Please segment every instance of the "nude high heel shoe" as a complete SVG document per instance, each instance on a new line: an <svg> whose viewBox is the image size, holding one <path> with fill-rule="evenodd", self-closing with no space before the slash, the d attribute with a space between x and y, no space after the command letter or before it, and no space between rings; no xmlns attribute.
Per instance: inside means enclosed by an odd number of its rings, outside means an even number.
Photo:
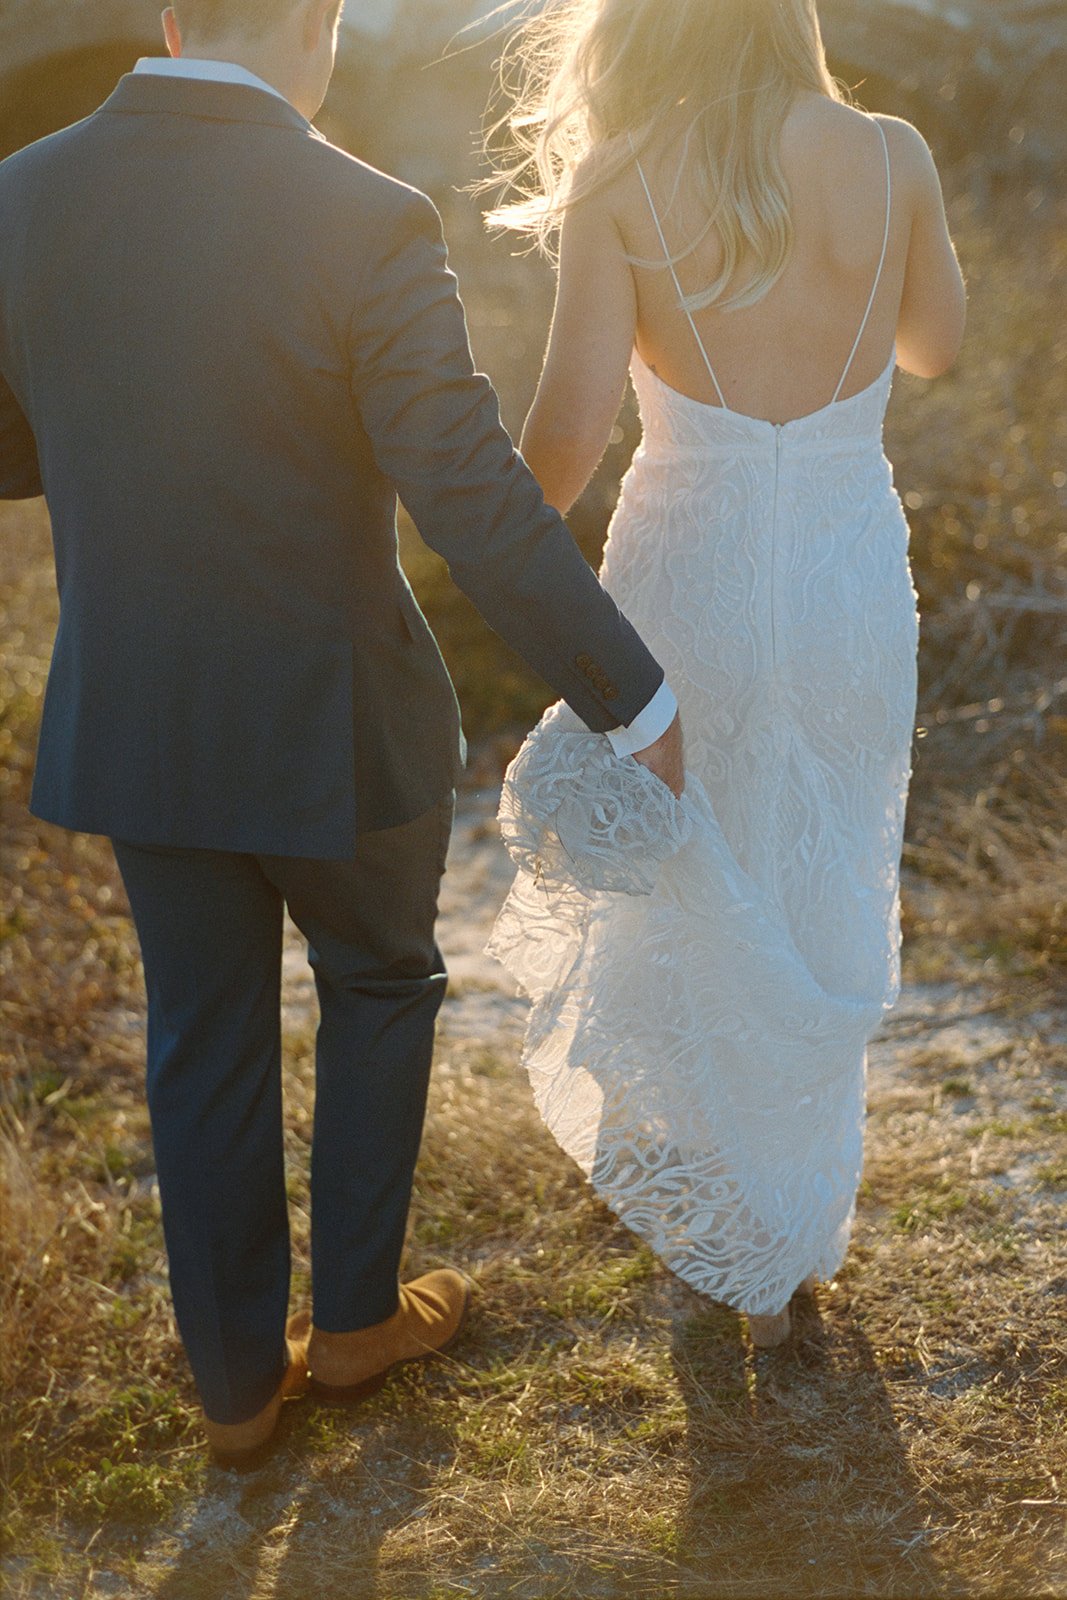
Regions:
<svg viewBox="0 0 1067 1600"><path fill-rule="evenodd" d="M749 1333L753 1346L757 1349L772 1349L782 1344L789 1338L792 1331L792 1317L791 1308L789 1304L777 1314L747 1315ZM813 1296L817 1282L816 1274L809 1274L796 1288L793 1295L809 1298Z"/></svg>
<svg viewBox="0 0 1067 1600"><path fill-rule="evenodd" d="M792 1331L792 1319L789 1304L777 1314L747 1314L747 1319L749 1335L754 1348L761 1350L776 1348L789 1338Z"/></svg>

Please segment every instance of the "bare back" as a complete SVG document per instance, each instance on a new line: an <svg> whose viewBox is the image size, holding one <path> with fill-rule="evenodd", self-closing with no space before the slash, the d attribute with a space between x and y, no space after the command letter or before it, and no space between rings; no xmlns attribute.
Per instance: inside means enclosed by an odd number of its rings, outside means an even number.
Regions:
<svg viewBox="0 0 1067 1600"><path fill-rule="evenodd" d="M886 145L870 116L806 91L798 96L782 128L780 159L791 197L794 244L789 263L771 290L753 306L724 312L712 307L694 314L697 339L680 307L674 280L666 267L633 268L637 301L636 350L663 382L696 400L776 422L791 420L864 390L883 372L892 354L905 279L913 200L894 155L894 121L885 119ZM683 141L675 136L650 153L616 187L611 206L625 249L643 261L663 261L663 246L656 216L671 250L677 252L702 232L707 207L686 178ZM676 268L683 292L696 293L720 270L721 248L714 230ZM887 231L887 145L890 167L890 205Z"/></svg>
<svg viewBox="0 0 1067 1600"><path fill-rule="evenodd" d="M565 511L586 486L609 439L635 353L663 384L694 401L778 424L805 417L869 389L893 358L906 371L928 379L947 369L958 352L964 325L966 293L947 227L941 186L930 150L915 128L893 117L874 118L814 92L801 91L784 121L779 156L791 199L794 239L791 257L774 287L752 306L728 312L710 306L689 321L679 299L704 289L720 272L721 240L707 225L707 202L694 178L682 129L665 130L660 141L563 216L557 295L546 362L522 437L522 449L550 503ZM681 294L665 262L665 241L674 256L701 240L677 265Z"/></svg>

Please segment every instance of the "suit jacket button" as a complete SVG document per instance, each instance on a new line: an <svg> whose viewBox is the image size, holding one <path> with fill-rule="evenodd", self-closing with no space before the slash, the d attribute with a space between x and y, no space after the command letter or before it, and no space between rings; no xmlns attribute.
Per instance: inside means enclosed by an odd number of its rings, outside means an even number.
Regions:
<svg viewBox="0 0 1067 1600"><path fill-rule="evenodd" d="M588 673L592 665L591 657L586 653L582 653L575 657L575 663L583 672Z"/></svg>
<svg viewBox="0 0 1067 1600"><path fill-rule="evenodd" d="M611 701L618 697L618 690L614 685L608 684L603 691L604 700Z"/></svg>

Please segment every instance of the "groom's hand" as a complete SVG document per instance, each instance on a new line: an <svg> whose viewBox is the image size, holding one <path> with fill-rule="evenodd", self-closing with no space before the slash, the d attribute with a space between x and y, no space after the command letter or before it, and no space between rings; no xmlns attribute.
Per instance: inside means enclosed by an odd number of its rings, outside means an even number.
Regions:
<svg viewBox="0 0 1067 1600"><path fill-rule="evenodd" d="M641 750L634 752L634 758L650 770L680 798L684 788L684 762L683 739L680 717L677 713L663 735L652 744Z"/></svg>

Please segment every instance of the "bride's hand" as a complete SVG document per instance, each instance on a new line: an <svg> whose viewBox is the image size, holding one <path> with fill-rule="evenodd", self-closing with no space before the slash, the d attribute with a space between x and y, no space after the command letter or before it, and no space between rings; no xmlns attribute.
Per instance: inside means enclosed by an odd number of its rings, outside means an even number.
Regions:
<svg viewBox="0 0 1067 1600"><path fill-rule="evenodd" d="M676 798L680 798L684 788L684 762L683 739L680 717L677 713L663 735L651 745L634 753L635 759L652 771L674 794Z"/></svg>

